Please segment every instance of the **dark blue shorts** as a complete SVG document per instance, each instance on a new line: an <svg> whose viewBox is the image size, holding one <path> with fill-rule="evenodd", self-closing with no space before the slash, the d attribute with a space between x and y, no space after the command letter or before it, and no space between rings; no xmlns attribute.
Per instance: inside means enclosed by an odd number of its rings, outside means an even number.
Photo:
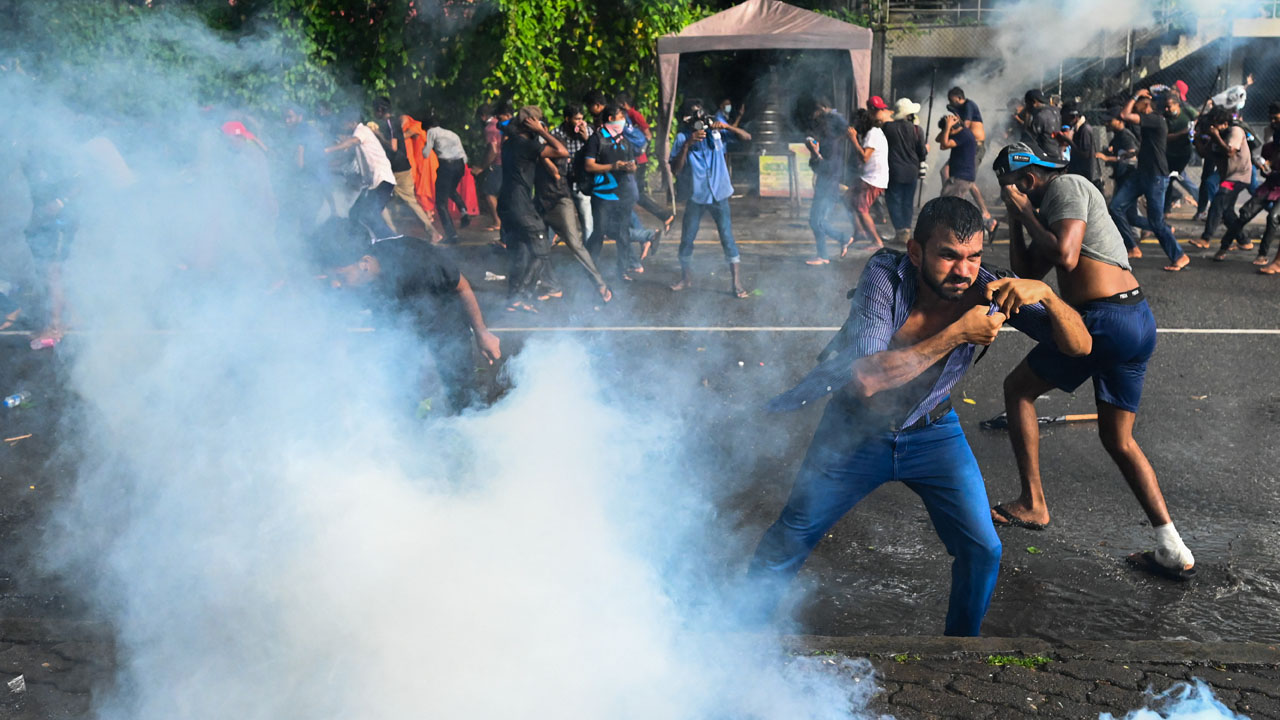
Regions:
<svg viewBox="0 0 1280 720"><path fill-rule="evenodd" d="M1157 340L1154 317L1145 299L1138 303L1127 305L1108 302L1092 302L1078 308L1093 340L1092 352L1086 357L1068 357L1049 344L1041 344L1031 351L1026 360L1031 369L1038 377L1064 391L1073 392L1088 378L1093 377L1096 399L1136 414L1140 401L1147 364L1154 351Z"/></svg>

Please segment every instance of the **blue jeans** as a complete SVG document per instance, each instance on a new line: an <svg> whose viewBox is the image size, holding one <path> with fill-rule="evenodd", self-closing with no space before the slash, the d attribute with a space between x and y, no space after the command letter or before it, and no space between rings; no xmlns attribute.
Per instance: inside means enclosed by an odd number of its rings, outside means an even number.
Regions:
<svg viewBox="0 0 1280 720"><path fill-rule="evenodd" d="M349 216L365 227L374 242L393 237L397 235L386 223L381 214L396 187L394 183L382 182L377 187L363 190L349 211Z"/></svg>
<svg viewBox="0 0 1280 720"><path fill-rule="evenodd" d="M1132 226L1154 232L1162 248L1172 263L1184 256L1183 252L1164 219L1164 202L1169 182L1168 176L1153 176L1136 171L1128 174L1115 192L1109 207L1111 216L1121 234L1126 247L1131 249L1137 246L1138 240ZM1147 217L1142 217L1137 211L1136 205L1139 197L1146 197Z"/></svg>
<svg viewBox="0 0 1280 720"><path fill-rule="evenodd" d="M1190 179L1184 170L1179 172L1176 177L1170 176L1170 186L1166 194L1166 200L1164 206L1164 211L1167 216L1176 198L1176 194L1173 190L1172 186L1175 182L1183 187L1189 197L1196 198L1199 196L1199 187Z"/></svg>
<svg viewBox="0 0 1280 720"><path fill-rule="evenodd" d="M1198 213L1206 213L1220 186L1221 178L1221 173L1216 161L1211 158L1206 158L1203 165L1198 196Z"/></svg>
<svg viewBox="0 0 1280 720"><path fill-rule="evenodd" d="M908 182L898 183L890 183L885 193L885 197L892 224L896 231L912 228L913 206L915 196L917 181L914 179Z"/></svg>
<svg viewBox="0 0 1280 720"><path fill-rule="evenodd" d="M704 211L710 213L716 225L718 234L725 256L729 263L739 263L740 257L733 234L728 197L715 203L703 204L689 200L686 204L682 225L681 240L678 254L681 266L688 266L693 253L694 243Z"/></svg>
<svg viewBox="0 0 1280 720"><path fill-rule="evenodd" d="M830 223L828 216L831 210L838 202L840 198L838 178L827 178L819 177L816 184L809 217L809 224L815 236L817 256L821 258L828 258L826 243L828 237L842 245L849 236L840 232Z"/></svg>
<svg viewBox="0 0 1280 720"><path fill-rule="evenodd" d="M887 422L868 421L864 413L845 409L837 399L829 402L781 517L765 533L747 571L761 611L771 613L814 547L836 522L876 488L890 481L901 481L920 496L948 553L953 557L951 592L945 628L946 635L977 636L989 604L999 570L1002 546L993 525L982 475L953 410L937 422L915 430L891 432ZM865 430L877 426L886 430Z"/></svg>

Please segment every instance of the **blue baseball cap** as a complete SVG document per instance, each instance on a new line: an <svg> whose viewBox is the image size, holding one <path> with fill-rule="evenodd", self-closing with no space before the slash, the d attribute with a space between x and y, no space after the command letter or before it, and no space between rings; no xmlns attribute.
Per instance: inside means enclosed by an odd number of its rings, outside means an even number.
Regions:
<svg viewBox="0 0 1280 720"><path fill-rule="evenodd" d="M1052 169L1063 169L1067 167L1067 162L1048 158L1035 151L1025 143L1015 143L1001 149L994 161L992 167L995 174L999 176L1018 171L1027 167L1036 166Z"/></svg>

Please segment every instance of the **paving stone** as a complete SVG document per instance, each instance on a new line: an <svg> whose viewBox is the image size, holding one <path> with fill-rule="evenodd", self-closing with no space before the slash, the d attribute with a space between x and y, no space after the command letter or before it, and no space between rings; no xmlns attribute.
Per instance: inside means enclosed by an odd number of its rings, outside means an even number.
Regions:
<svg viewBox="0 0 1280 720"><path fill-rule="evenodd" d="M1088 694L1088 702L1101 705L1114 709L1118 715L1133 709L1141 707L1146 697L1145 692L1118 687L1103 683L1099 683Z"/></svg>
<svg viewBox="0 0 1280 720"><path fill-rule="evenodd" d="M1255 674L1251 669L1220 670L1216 668L1200 668L1191 673L1195 677L1199 678L1214 688L1224 688L1250 691L1273 697L1280 696L1280 684L1276 679Z"/></svg>
<svg viewBox="0 0 1280 720"><path fill-rule="evenodd" d="M1072 700L1052 697L1046 699L1045 703L1039 707L1038 714L1049 717L1070 718L1077 720L1084 718L1097 718L1102 712L1109 712L1116 713L1115 708L1083 702L1077 702Z"/></svg>
<svg viewBox="0 0 1280 720"><path fill-rule="evenodd" d="M1067 661L1055 664L1053 671L1083 680L1089 680L1097 682L1106 682L1115 686L1136 690L1143 690L1146 686L1144 674L1141 670L1130 667L1126 668L1123 663L1114 663L1095 661Z"/></svg>
<svg viewBox="0 0 1280 720"><path fill-rule="evenodd" d="M964 697L944 692L934 692L918 686L904 688L891 699L893 707L903 706L923 712L932 712L949 718L980 720L994 715L997 709L988 705L982 705Z"/></svg>
<svg viewBox="0 0 1280 720"><path fill-rule="evenodd" d="M923 686L938 690L944 689L950 675L918 662L909 662L905 663L889 662L877 668L877 673L880 678L888 682L909 683Z"/></svg>
<svg viewBox="0 0 1280 720"><path fill-rule="evenodd" d="M1266 695L1246 691L1240 693L1240 698L1233 709L1238 712L1248 714L1253 720L1257 720L1261 718L1280 719L1280 700Z"/></svg>
<svg viewBox="0 0 1280 720"><path fill-rule="evenodd" d="M1041 695L1013 685L999 683L992 680L982 681L963 676L957 678L948 685L948 689L977 702L1004 706L1022 712L1034 711L1036 707L1044 703L1045 698Z"/></svg>
<svg viewBox="0 0 1280 720"><path fill-rule="evenodd" d="M1029 691L1048 696L1060 696L1081 703L1086 701L1088 692L1093 688L1094 683L1053 672L1051 664L1046 670L1035 670L1019 666L1009 666L1002 669L995 677L996 682L1011 684Z"/></svg>

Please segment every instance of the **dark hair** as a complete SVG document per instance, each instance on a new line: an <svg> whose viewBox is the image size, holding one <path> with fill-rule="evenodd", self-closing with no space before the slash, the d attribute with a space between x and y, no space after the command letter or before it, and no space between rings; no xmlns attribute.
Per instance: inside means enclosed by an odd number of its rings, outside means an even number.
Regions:
<svg viewBox="0 0 1280 720"><path fill-rule="evenodd" d="M421 114L421 123L424 129L429 129L441 126L438 118L433 111L425 110Z"/></svg>
<svg viewBox="0 0 1280 720"><path fill-rule="evenodd" d="M919 213L912 237L924 248L938 229L944 229L954 234L957 238L966 239L983 230L983 217L977 206L965 199L957 197L939 197L926 202Z"/></svg>
<svg viewBox="0 0 1280 720"><path fill-rule="evenodd" d="M585 107L588 108L595 105L603 105L607 104L607 100L602 92L598 90L592 90L585 93L582 98L582 102Z"/></svg>
<svg viewBox="0 0 1280 720"><path fill-rule="evenodd" d="M494 116L501 115L514 115L515 113L514 108L510 100L503 99L495 104L493 111Z"/></svg>
<svg viewBox="0 0 1280 720"><path fill-rule="evenodd" d="M609 119L620 113L624 112L622 107L615 103L610 103L605 105L600 115L604 119Z"/></svg>
<svg viewBox="0 0 1280 720"><path fill-rule="evenodd" d="M392 106L390 98L387 96L381 96L376 98L373 105L375 112L381 113L382 112L389 112Z"/></svg>
<svg viewBox="0 0 1280 720"><path fill-rule="evenodd" d="M585 112L581 104L573 102L568 102L563 109L563 114L565 119L569 118L575 115L582 114L585 116Z"/></svg>
<svg viewBox="0 0 1280 720"><path fill-rule="evenodd" d="M1274 101L1269 104L1267 110L1268 115L1280 114L1280 101Z"/></svg>
<svg viewBox="0 0 1280 720"><path fill-rule="evenodd" d="M960 87L956 86L951 88L947 93L947 97L954 97L958 98L962 100L966 99L965 93Z"/></svg>
<svg viewBox="0 0 1280 720"><path fill-rule="evenodd" d="M701 107L705 108L703 101L699 98L687 98L682 103L679 110L680 120L690 115L695 107Z"/></svg>
<svg viewBox="0 0 1280 720"><path fill-rule="evenodd" d="M1206 121L1209 126L1214 126L1222 124L1230 124L1232 120L1232 113L1222 107L1214 107L1208 111Z"/></svg>
<svg viewBox="0 0 1280 720"><path fill-rule="evenodd" d="M633 104L632 96L626 91L615 94L614 101L617 105L631 107Z"/></svg>

